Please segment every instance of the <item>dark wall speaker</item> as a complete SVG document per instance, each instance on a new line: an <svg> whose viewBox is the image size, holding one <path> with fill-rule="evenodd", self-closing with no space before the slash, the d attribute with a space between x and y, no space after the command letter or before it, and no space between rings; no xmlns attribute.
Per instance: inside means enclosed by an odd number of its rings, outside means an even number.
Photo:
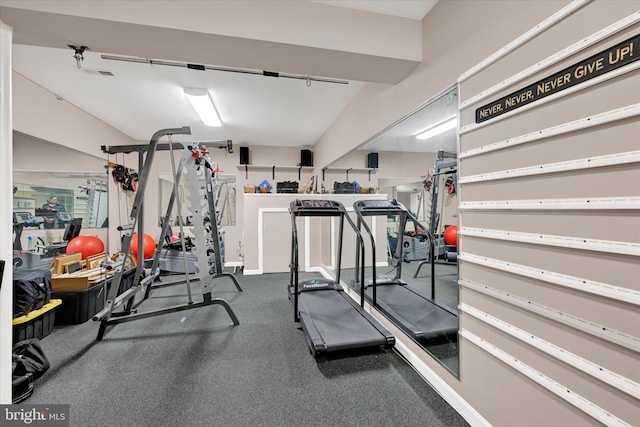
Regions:
<svg viewBox="0 0 640 427"><path fill-rule="evenodd" d="M240 164L243 165L248 165L249 163L249 148L247 147L240 147Z"/></svg>
<svg viewBox="0 0 640 427"><path fill-rule="evenodd" d="M301 159L300 166L313 166L313 154L311 150L308 150L305 149L301 150Z"/></svg>
<svg viewBox="0 0 640 427"><path fill-rule="evenodd" d="M370 168L378 168L378 153L372 152L374 153L369 153L367 157L367 167Z"/></svg>

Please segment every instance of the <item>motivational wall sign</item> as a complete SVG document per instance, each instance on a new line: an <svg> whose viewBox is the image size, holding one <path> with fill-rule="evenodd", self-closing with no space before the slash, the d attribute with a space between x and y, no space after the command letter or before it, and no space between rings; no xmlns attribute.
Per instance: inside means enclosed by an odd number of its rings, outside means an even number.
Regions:
<svg viewBox="0 0 640 427"><path fill-rule="evenodd" d="M550 76L488 104L476 109L476 123L480 123L498 116L553 94L569 88L616 69L640 59L640 34L620 43Z"/></svg>

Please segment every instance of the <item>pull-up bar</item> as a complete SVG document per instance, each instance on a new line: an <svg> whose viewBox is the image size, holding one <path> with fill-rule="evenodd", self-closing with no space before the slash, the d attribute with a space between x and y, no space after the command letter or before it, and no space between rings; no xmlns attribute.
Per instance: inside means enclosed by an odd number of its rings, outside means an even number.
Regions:
<svg viewBox="0 0 640 427"><path fill-rule="evenodd" d="M104 145L100 147L102 151L107 154L116 154L123 153L128 154L133 152L137 152L141 153L149 150L149 144L141 144L137 145L109 146ZM213 141L201 141L197 142L198 145L224 149L229 153L233 153L233 147L232 140L215 140ZM155 151L168 151L171 149L169 144L157 144ZM174 149L183 149L184 147L181 143L177 142L172 144Z"/></svg>

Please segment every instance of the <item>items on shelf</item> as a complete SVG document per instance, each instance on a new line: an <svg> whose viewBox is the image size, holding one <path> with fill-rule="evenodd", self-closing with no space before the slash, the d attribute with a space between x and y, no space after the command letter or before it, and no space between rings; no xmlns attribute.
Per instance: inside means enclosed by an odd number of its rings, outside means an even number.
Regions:
<svg viewBox="0 0 640 427"><path fill-rule="evenodd" d="M272 187L270 183L266 180L263 180L258 186L259 192L262 193L271 193Z"/></svg>
<svg viewBox="0 0 640 427"><path fill-rule="evenodd" d="M247 193L260 193L265 194L270 193L273 187L266 179L259 184L255 186L253 185L248 185L244 186L244 192Z"/></svg>
<svg viewBox="0 0 640 427"><path fill-rule="evenodd" d="M298 182L292 181L284 181L282 182L277 182L277 193L298 193L299 186Z"/></svg>
<svg viewBox="0 0 640 427"><path fill-rule="evenodd" d="M353 182L334 182L333 191L333 193L338 194L352 194L357 192L358 190L359 185L355 181Z"/></svg>

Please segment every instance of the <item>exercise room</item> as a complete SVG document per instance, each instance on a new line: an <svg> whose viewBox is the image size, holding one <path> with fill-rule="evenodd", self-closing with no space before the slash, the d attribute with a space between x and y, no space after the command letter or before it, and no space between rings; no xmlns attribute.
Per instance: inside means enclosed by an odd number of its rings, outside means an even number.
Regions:
<svg viewBox="0 0 640 427"><path fill-rule="evenodd" d="M519 426L640 426L640 138L640 8L631 0L538 0L205 1L0 1L0 238L0 400L2 425L113 426Z"/></svg>

